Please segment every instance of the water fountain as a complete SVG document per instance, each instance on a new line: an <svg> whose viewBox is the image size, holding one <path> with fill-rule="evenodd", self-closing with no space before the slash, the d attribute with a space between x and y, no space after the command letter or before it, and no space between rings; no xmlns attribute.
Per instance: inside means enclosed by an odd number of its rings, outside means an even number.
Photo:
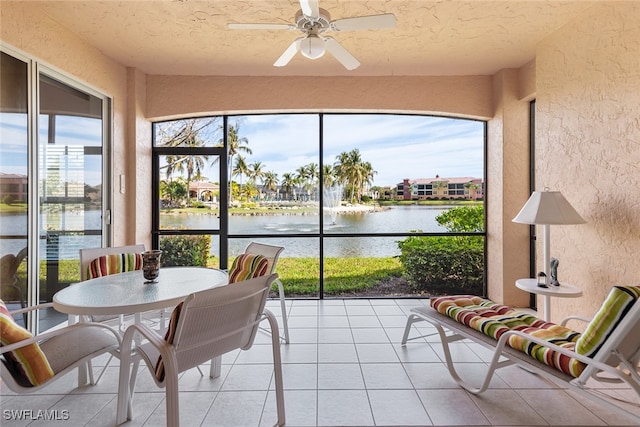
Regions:
<svg viewBox="0 0 640 427"><path fill-rule="evenodd" d="M323 187L323 207L328 209L330 213L331 219L331 224L335 226L338 211L337 207L338 208L341 204L343 192L343 186L335 183L332 187Z"/></svg>

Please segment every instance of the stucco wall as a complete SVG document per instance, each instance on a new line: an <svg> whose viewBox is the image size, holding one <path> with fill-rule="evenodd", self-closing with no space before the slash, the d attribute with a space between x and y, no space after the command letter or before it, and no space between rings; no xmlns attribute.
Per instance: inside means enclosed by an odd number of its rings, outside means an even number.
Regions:
<svg viewBox="0 0 640 427"><path fill-rule="evenodd" d="M638 258L640 249L640 78L640 2L621 2L609 4L597 3L571 24L563 27L538 45L536 64L537 87L536 116L536 189L559 189L588 223L581 225L551 227L551 255L560 259L559 279L584 289L585 296L577 299L551 299L552 318L557 319L569 313L592 315L613 284L638 284L640 273Z"/></svg>
<svg viewBox="0 0 640 427"><path fill-rule="evenodd" d="M470 118L487 119L492 117L491 90L491 76L445 77L213 77L187 76L148 76L147 114L149 118L159 119L185 115L201 114L205 112L224 113L267 111L339 111L352 110L438 113Z"/></svg>
<svg viewBox="0 0 640 427"><path fill-rule="evenodd" d="M130 209L135 203L135 191L130 191L123 194L118 191L120 174L127 175L128 169L128 161L131 157L130 144L126 136L128 123L127 116L127 77L126 68L105 56L99 51L86 43L45 16L27 2L23 3L12 2L2 4L0 11L1 15L0 36L2 42L25 53L32 58L63 73L112 98L113 102L113 125L112 130L114 143L112 149L113 173L113 211L112 216L114 244L124 244L135 243L127 218L134 218L134 212Z"/></svg>

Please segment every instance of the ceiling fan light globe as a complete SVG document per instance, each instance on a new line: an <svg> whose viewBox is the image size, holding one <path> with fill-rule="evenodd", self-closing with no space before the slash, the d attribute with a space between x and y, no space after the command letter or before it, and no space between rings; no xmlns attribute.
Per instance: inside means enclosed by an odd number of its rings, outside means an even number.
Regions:
<svg viewBox="0 0 640 427"><path fill-rule="evenodd" d="M307 58L314 60L323 56L325 52L325 45L324 41L319 37L315 35L310 35L301 41L299 46L301 54Z"/></svg>

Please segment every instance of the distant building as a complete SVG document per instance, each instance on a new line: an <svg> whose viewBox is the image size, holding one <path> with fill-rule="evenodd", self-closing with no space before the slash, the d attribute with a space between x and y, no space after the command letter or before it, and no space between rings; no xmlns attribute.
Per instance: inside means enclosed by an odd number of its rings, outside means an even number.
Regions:
<svg viewBox="0 0 640 427"><path fill-rule="evenodd" d="M26 202L28 193L28 177L25 175L0 173L0 198L3 198L7 196L11 196L15 202Z"/></svg>
<svg viewBox="0 0 640 427"><path fill-rule="evenodd" d="M206 181L191 181L189 184L189 197L194 198L201 201L210 202L216 201L219 194L219 185L217 184Z"/></svg>
<svg viewBox="0 0 640 427"><path fill-rule="evenodd" d="M481 178L467 177L454 177L446 178L437 176L434 178L404 179L402 183L397 183L395 198L397 200L415 200L456 199L479 200L484 199L484 185Z"/></svg>

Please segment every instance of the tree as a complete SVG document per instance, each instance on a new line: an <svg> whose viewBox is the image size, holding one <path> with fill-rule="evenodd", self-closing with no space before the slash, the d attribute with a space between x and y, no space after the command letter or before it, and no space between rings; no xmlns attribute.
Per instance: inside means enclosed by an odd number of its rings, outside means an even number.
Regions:
<svg viewBox="0 0 640 427"><path fill-rule="evenodd" d="M376 172L373 169L371 164L362 160L360 153L358 149L354 149L349 152L343 152L338 155L334 164L334 170L337 178L337 182L345 185L348 189L350 199L352 204L358 198L359 201L365 185L370 185L373 181L373 177Z"/></svg>
<svg viewBox="0 0 640 427"><path fill-rule="evenodd" d="M284 190L285 194L289 195L290 196L293 190L297 184L295 176L291 173L284 173L281 182L281 188ZM291 200L291 197L288 197L289 200Z"/></svg>
<svg viewBox="0 0 640 427"><path fill-rule="evenodd" d="M237 155L236 162L231 172L232 176L239 176L240 180L240 193L243 194L242 181L242 177L249 174L249 169L247 165L244 157L240 155Z"/></svg>
<svg viewBox="0 0 640 427"><path fill-rule="evenodd" d="M332 165L323 165L323 188L331 187L336 183L337 179L334 169Z"/></svg>
<svg viewBox="0 0 640 427"><path fill-rule="evenodd" d="M308 181L309 176L308 175L308 171L306 167L304 166L300 166L296 171L295 179L297 185L301 185L303 188L300 189L300 194L301 194Z"/></svg>
<svg viewBox="0 0 640 427"><path fill-rule="evenodd" d="M307 178L308 180L306 184L305 184L308 195L312 192L316 194L315 190L320 174L318 165L315 163L309 163L306 167ZM315 196L314 199L315 201Z"/></svg>
<svg viewBox="0 0 640 427"><path fill-rule="evenodd" d="M175 180L170 180L172 181L162 180L160 183L160 193L163 198L169 199L169 203L171 207L175 206L176 201L178 201L186 197L188 193L184 180L180 179Z"/></svg>
<svg viewBox="0 0 640 427"><path fill-rule="evenodd" d="M229 124L227 136L227 142L228 164L232 167L229 167L229 182L231 182L232 178L235 174L233 170L233 159L239 152L243 152L247 154L252 154L252 150L248 146L249 142L247 138L240 136L240 124L237 120L234 126ZM225 141L221 138L218 142L221 144ZM231 202L231 197L229 201Z"/></svg>
<svg viewBox="0 0 640 427"><path fill-rule="evenodd" d="M439 225L443 226L450 232L482 232L484 229L484 210L483 206L463 206L450 209L440 214L435 218Z"/></svg>
<svg viewBox="0 0 640 427"><path fill-rule="evenodd" d="M158 133L159 146L172 147L196 148L205 146L205 143L201 135L207 127L213 124L216 118L208 120L194 119L180 120L173 122L165 127L159 126ZM177 171L181 173L186 173L186 184L188 192L189 185L193 178L200 179L202 171L208 156L202 155L177 154L165 156L166 164L160 169L164 168L167 179L170 180L173 173ZM190 206L190 198L187 194L187 206Z"/></svg>
<svg viewBox="0 0 640 427"><path fill-rule="evenodd" d="M271 192L276 192L278 187L278 174L273 171L268 171L263 174L262 179L262 184L264 189Z"/></svg>

